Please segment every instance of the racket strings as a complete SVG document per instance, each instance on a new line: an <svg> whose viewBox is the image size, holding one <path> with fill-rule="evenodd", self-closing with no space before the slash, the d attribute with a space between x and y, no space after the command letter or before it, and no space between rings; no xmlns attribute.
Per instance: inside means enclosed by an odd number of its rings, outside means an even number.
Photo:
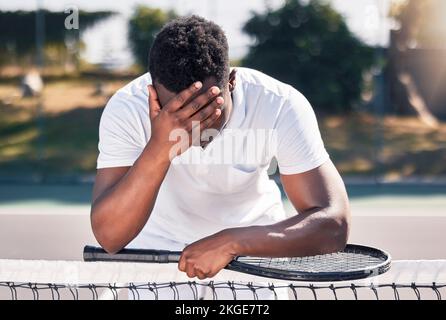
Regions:
<svg viewBox="0 0 446 320"><path fill-rule="evenodd" d="M375 256L369 253L365 253L357 250L352 250L345 252L340 252L331 254L308 257L273 258L240 257L236 260L239 262L260 268L269 269L273 269L285 271L293 271L297 270L305 272L322 272L347 271L365 269L371 266L375 266L385 261L385 257L379 256Z"/></svg>

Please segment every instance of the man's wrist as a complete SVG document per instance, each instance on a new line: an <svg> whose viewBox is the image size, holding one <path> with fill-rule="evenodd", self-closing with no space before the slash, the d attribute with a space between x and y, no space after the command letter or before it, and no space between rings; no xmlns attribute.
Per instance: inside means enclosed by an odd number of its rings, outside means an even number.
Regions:
<svg viewBox="0 0 446 320"><path fill-rule="evenodd" d="M143 152L150 161L159 165L168 166L170 166L171 160L169 154L169 149L168 147L164 147L159 144L151 139L150 139L145 148Z"/></svg>
<svg viewBox="0 0 446 320"><path fill-rule="evenodd" d="M225 230L227 234L228 238L228 243L229 249L234 256L249 255L249 252L256 249L253 246L257 238L260 241L259 237L262 232L263 227L259 226L252 226L250 227L245 227L229 229Z"/></svg>

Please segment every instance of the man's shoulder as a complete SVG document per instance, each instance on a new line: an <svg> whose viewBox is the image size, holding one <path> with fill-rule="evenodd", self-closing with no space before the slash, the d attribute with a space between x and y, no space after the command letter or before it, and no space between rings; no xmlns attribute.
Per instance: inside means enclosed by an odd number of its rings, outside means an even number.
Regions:
<svg viewBox="0 0 446 320"><path fill-rule="evenodd" d="M147 86L152 83L151 77L149 73L146 73L136 78L124 86L117 90L111 98L108 104L115 104L121 102L126 102L124 101L135 103L142 103L146 104L148 97L148 90Z"/></svg>
<svg viewBox="0 0 446 320"><path fill-rule="evenodd" d="M281 110L300 108L300 107L309 103L305 96L302 93L292 86L270 76L260 71L248 68L237 68L238 70L239 78L242 83L244 99L257 107L251 111L256 112L266 111L269 114L275 110L278 112Z"/></svg>
<svg viewBox="0 0 446 320"><path fill-rule="evenodd" d="M149 73L145 73L131 81L125 85L121 88L117 90L109 100L105 108L105 112L112 113L118 112L121 113L127 109L131 109L134 111L142 111L144 114L147 107L148 95L148 91L147 86L152 83L152 81Z"/></svg>
<svg viewBox="0 0 446 320"><path fill-rule="evenodd" d="M278 80L273 77L266 74L258 70L253 69L249 68L242 67L237 69L242 85L245 89L246 93L255 92L260 92L266 95L272 95L278 98L283 99L287 99L291 91L295 89L291 86Z"/></svg>
<svg viewBox="0 0 446 320"><path fill-rule="evenodd" d="M115 94L120 95L130 95L137 96L141 95L146 96L148 95L148 91L147 86L153 83L149 72L148 72L136 78L118 90Z"/></svg>

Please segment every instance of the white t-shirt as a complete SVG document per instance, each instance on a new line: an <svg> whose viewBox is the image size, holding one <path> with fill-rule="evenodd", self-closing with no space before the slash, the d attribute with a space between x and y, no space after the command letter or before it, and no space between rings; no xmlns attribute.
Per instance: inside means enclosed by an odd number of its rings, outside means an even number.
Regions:
<svg viewBox="0 0 446 320"><path fill-rule="evenodd" d="M321 166L329 157L324 146L313 109L305 97L292 87L255 70L238 67L236 87L233 93L233 111L225 128L206 148L192 147L173 161L161 186L154 208L146 225L139 235L130 243L129 247L153 248L173 250L179 250L188 244L224 229L234 227L271 224L286 219L279 189L275 182L269 179L267 171L271 161L275 156L281 174L288 175L302 173ZM103 113L100 124L99 155L96 168L124 167L133 165L149 141L151 133L148 109L148 94L147 87L151 82L150 74L146 73L119 90L109 101Z"/></svg>

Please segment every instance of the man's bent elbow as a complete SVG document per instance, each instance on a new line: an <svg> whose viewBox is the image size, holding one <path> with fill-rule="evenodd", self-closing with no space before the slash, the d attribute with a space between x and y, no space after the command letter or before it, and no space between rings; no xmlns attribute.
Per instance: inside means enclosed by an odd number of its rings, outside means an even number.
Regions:
<svg viewBox="0 0 446 320"><path fill-rule="evenodd" d="M95 217L95 214L92 210L91 217L91 225L93 233L97 241L100 245L107 253L111 254L115 254L120 251L124 246L120 245L116 238L116 234L111 230Z"/></svg>
<svg viewBox="0 0 446 320"><path fill-rule="evenodd" d="M345 248L348 242L350 227L350 210L347 208L341 212L337 212L329 219L328 224L328 232L326 233L327 237L324 242L326 243L324 251L327 253L333 253L341 251Z"/></svg>

